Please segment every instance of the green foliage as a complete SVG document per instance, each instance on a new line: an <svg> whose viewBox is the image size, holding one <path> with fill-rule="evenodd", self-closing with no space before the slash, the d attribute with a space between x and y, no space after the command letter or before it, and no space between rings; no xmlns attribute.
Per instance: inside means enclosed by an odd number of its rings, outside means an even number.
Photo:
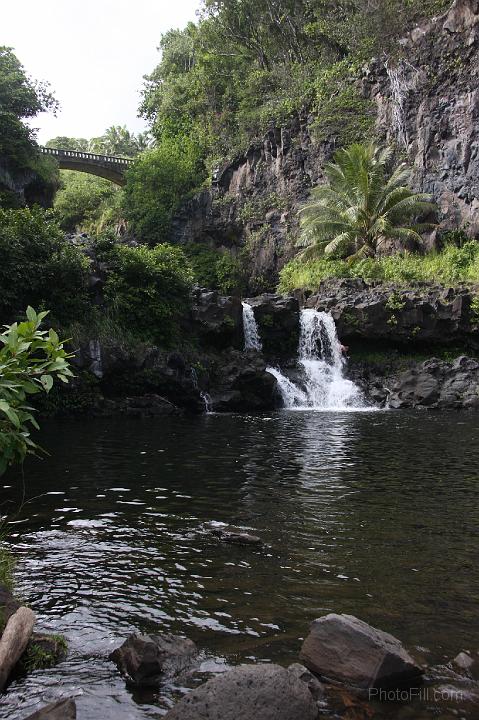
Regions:
<svg viewBox="0 0 479 720"><path fill-rule="evenodd" d="M238 214L239 219L244 223L251 222L265 222L265 216L267 212L275 209L278 210L284 210L286 206L286 199L274 192L272 192L265 196L252 198L246 201L241 208Z"/></svg>
<svg viewBox="0 0 479 720"><path fill-rule="evenodd" d="M476 295L472 300L470 308L471 323L476 326L479 326L479 295Z"/></svg>
<svg viewBox="0 0 479 720"><path fill-rule="evenodd" d="M120 188L108 180L91 175L64 169L61 173L62 185L55 199L54 206L61 228L68 232L73 232L77 230L88 232L95 232L101 225L105 225L104 216L120 204L116 196L121 194Z"/></svg>
<svg viewBox="0 0 479 720"><path fill-rule="evenodd" d="M363 142L369 138L374 131L375 110L371 101L361 97L357 82L351 80L359 75L360 67L348 58L336 63L320 72L316 80L316 95L314 104L316 113L316 119L312 127L314 136L316 141L333 140L338 147L348 146L354 143Z"/></svg>
<svg viewBox="0 0 479 720"><path fill-rule="evenodd" d="M160 142L166 137L193 138L201 148L207 167L211 169L225 157L232 159L273 125L280 126L306 108L313 109L318 116L318 137L334 137L337 143L347 144L363 139L371 128L371 106L359 96L354 83L364 62L386 51L420 19L436 14L447 7L450 0L383 0L374 3L363 0L205 0L197 24L190 23L182 30L171 30L161 38L162 61L146 79L140 112L151 124L154 137Z"/></svg>
<svg viewBox="0 0 479 720"><path fill-rule="evenodd" d="M15 562L14 558L7 548L0 544L0 585L8 588L12 593L14 585L14 577L13 577L15 566ZM2 609L0 609L0 633L2 630L3 622Z"/></svg>
<svg viewBox="0 0 479 720"><path fill-rule="evenodd" d="M69 321L83 316L88 305L88 262L79 249L66 241L60 228L50 214L38 208L31 209L0 210L0 286L2 290L0 297L0 318L7 320L13 317L29 304L42 308L50 307L54 318L58 321Z"/></svg>
<svg viewBox="0 0 479 720"><path fill-rule="evenodd" d="M228 294L241 291L245 284L244 271L243 265L240 258L237 258L227 252L222 254L217 263L216 268L218 289L224 294Z"/></svg>
<svg viewBox="0 0 479 720"><path fill-rule="evenodd" d="M54 667L65 655L68 647L66 639L61 634L40 636L30 641L25 652L21 658L21 665L28 674L31 671Z"/></svg>
<svg viewBox="0 0 479 720"><path fill-rule="evenodd" d="M124 191L123 209L133 232L142 240L152 244L168 241L172 217L182 199L191 191L200 184L203 178L197 144L185 138L183 142L165 137L158 146L141 154L127 173L127 181Z"/></svg>
<svg viewBox="0 0 479 720"><path fill-rule="evenodd" d="M151 139L148 133L139 133L136 135L128 130L125 126L110 126L102 136L89 139L83 138L74 138L63 136L58 136L49 140L46 144L47 147L109 155L128 157L134 157L149 147Z"/></svg>
<svg viewBox="0 0 479 720"><path fill-rule="evenodd" d="M63 343L53 329L46 331L40 330L40 325L48 313L44 312L38 314L29 306L26 312L28 320L4 327L4 332L0 336L0 423L0 476L11 465L22 462L28 454L36 453L39 449L30 436L32 427L38 429L38 425L33 414L34 410L30 405L30 397L41 392L49 393L56 377L66 383L72 375L68 361L69 356L64 349Z"/></svg>
<svg viewBox="0 0 479 720"><path fill-rule="evenodd" d="M52 182L55 174L54 166L40 163L34 133L25 120L32 118L41 112L56 110L57 104L45 83L38 83L29 78L11 48L0 46L0 160L4 170L14 174L20 171L31 169L36 171L38 165L45 171L48 166L51 171L47 181ZM14 207L17 201L15 194L2 189L2 179L0 176L0 207Z"/></svg>
<svg viewBox="0 0 479 720"><path fill-rule="evenodd" d="M300 257L296 257L281 270L279 291L286 293L298 288L316 291L323 280L330 278L361 278L368 282L375 281L393 282L399 285L406 285L416 282L436 282L448 285L456 285L464 282L479 283L479 242L470 240L460 248L449 244L440 252L423 255L408 253L375 258L368 258L351 262L321 258L305 261Z"/></svg>
<svg viewBox="0 0 479 720"><path fill-rule="evenodd" d="M297 244L305 248L302 255L305 259L323 254L330 257L353 257L357 259L374 255L386 240L395 239L401 242L421 242L420 232L433 226L429 223L419 223L417 218L436 210L435 205L428 201L426 195L414 192L407 187L411 173L404 163L389 172L392 155L391 148L381 152L372 144L354 144L349 147L335 152L334 163L329 163L324 170L328 183L314 188L310 200L299 210L302 232Z"/></svg>
<svg viewBox="0 0 479 720"><path fill-rule="evenodd" d="M110 270L105 287L105 297L110 308L118 323L138 337L166 345L170 345L178 334L179 322L188 307L189 295L193 279L192 273L184 254L179 248L164 244L151 248L143 246L133 248L120 245L113 246L109 255Z"/></svg>

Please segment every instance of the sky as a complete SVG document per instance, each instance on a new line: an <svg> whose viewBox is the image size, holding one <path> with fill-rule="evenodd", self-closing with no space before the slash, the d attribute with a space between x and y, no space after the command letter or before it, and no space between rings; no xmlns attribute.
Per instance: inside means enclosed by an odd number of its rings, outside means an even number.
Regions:
<svg viewBox="0 0 479 720"><path fill-rule="evenodd" d="M51 113L41 113L29 123L38 130L38 142L43 143L55 136L84 137L88 138L101 135L110 125L124 125L136 132L146 129L145 122L137 116L143 77L154 69L160 59L158 48L161 35L172 27L181 28L194 19L201 0L0 0L0 44L14 48L15 53L29 75L38 80L47 80L61 106L56 118Z"/></svg>

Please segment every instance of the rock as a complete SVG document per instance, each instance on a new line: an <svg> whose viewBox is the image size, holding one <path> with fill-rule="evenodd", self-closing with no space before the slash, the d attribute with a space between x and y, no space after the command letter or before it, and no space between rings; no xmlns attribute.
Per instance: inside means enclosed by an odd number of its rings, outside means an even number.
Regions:
<svg viewBox="0 0 479 720"><path fill-rule="evenodd" d="M304 641L300 654L300 658L309 670L321 676L358 689L407 687L412 681L416 684L423 671L403 647L399 640L389 634L374 628L353 616L347 615L329 614L314 621L311 626L309 635Z"/></svg>
<svg viewBox="0 0 479 720"><path fill-rule="evenodd" d="M305 683L310 691L315 701L321 700L324 695L324 689L323 685L305 666L298 663L294 663L287 668L289 672L293 674L298 679Z"/></svg>
<svg viewBox="0 0 479 720"><path fill-rule="evenodd" d="M469 671L474 664L474 659L467 653L463 651L458 654L453 660L452 663L460 669L462 670Z"/></svg>
<svg viewBox="0 0 479 720"><path fill-rule="evenodd" d="M242 306L239 297L224 297L213 291L198 291L195 295L192 308L193 330L198 336L201 344L208 348L222 349L232 347L239 349L243 347L243 321Z"/></svg>
<svg viewBox="0 0 479 720"><path fill-rule="evenodd" d="M242 545L263 545L262 541L260 537L252 534L240 531L231 531L220 529L216 529L211 532L224 542Z"/></svg>
<svg viewBox="0 0 479 720"><path fill-rule="evenodd" d="M231 411L235 412L248 411L265 411L275 409L278 405L278 400L276 394L276 382L272 375L266 371L266 364L263 358L256 352L249 353L234 351L222 355L219 360L216 373L210 377L210 387L211 403L213 411Z"/></svg>
<svg viewBox="0 0 479 720"><path fill-rule="evenodd" d="M25 720L76 720L77 717L75 700L72 698L65 698L51 703L28 716Z"/></svg>
<svg viewBox="0 0 479 720"><path fill-rule="evenodd" d="M156 687L166 678L178 675L190 669L194 664L198 651L196 646L191 640L170 634L154 635L141 635L132 634L122 645L111 653L109 657L132 684L141 687Z"/></svg>
<svg viewBox="0 0 479 720"><path fill-rule="evenodd" d="M277 665L244 665L217 676L189 693L166 714L165 720L315 720L318 715L318 709L306 684L291 672Z"/></svg>
<svg viewBox="0 0 479 720"><path fill-rule="evenodd" d="M263 352L267 357L276 359L296 357L299 337L299 302L295 297L272 294L264 294L246 300L253 307L262 343Z"/></svg>

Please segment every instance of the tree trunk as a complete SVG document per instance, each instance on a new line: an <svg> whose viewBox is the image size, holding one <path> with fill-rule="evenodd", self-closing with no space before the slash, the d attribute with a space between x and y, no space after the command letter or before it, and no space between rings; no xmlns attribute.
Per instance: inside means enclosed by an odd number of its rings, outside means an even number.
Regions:
<svg viewBox="0 0 479 720"><path fill-rule="evenodd" d="M32 610L22 605L9 619L0 640L0 691L2 691L12 670L25 650L30 639L35 621L35 615Z"/></svg>

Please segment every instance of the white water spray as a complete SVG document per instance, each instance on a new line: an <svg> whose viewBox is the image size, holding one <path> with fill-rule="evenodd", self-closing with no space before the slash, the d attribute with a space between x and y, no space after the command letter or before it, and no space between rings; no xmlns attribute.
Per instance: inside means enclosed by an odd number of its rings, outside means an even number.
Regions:
<svg viewBox="0 0 479 720"><path fill-rule="evenodd" d="M355 409L366 409L367 407L360 390L353 382L344 377L345 361L341 344L338 339L334 320L330 314L312 309L303 309L301 313L301 320L298 366L300 370L300 378L296 384L276 368L267 368L269 372L276 378L285 408L314 409L326 411L341 411Z"/></svg>
<svg viewBox="0 0 479 720"><path fill-rule="evenodd" d="M262 350L262 346L254 313L252 306L245 302L242 302L243 312L244 340L244 350L253 350L260 351Z"/></svg>

